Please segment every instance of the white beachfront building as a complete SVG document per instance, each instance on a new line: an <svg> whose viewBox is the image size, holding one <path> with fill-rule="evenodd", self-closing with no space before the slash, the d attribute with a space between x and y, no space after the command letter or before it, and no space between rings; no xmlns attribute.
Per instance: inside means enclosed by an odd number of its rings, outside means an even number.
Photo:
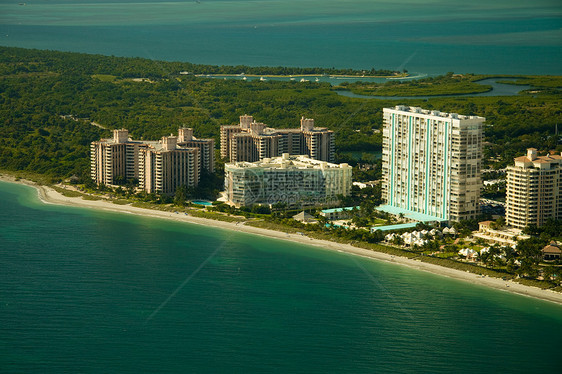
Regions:
<svg viewBox="0 0 562 374"><path fill-rule="evenodd" d="M259 204L269 204L284 203L290 206L332 204L337 201L338 195L348 196L351 189L352 168L347 164L334 164L309 158L305 156L291 156L286 153L281 157L268 158L255 162L241 162L229 163L225 165L225 188L227 203L238 207Z"/></svg>
<svg viewBox="0 0 562 374"><path fill-rule="evenodd" d="M426 110L418 107L397 106L393 108L384 108L383 151L383 198L389 206L400 208L452 221L475 218L478 214L481 180L480 174L482 151L482 129L485 118L477 116L470 116Z"/></svg>

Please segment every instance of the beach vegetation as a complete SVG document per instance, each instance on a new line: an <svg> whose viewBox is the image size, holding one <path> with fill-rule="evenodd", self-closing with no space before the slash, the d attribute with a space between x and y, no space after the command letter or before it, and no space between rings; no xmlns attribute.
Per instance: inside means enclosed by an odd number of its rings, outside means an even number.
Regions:
<svg viewBox="0 0 562 374"><path fill-rule="evenodd" d="M114 204L121 205L127 205L131 202L130 201L123 199L114 199L110 201Z"/></svg>
<svg viewBox="0 0 562 374"><path fill-rule="evenodd" d="M178 206L183 206L186 204L186 200L188 195L188 190L187 186L183 185L180 185L176 190L174 198L174 204Z"/></svg>
<svg viewBox="0 0 562 374"><path fill-rule="evenodd" d="M66 197L80 197L84 196L84 194L78 191L66 189L67 188L61 188L56 186L52 186L50 187L61 194Z"/></svg>
<svg viewBox="0 0 562 374"><path fill-rule="evenodd" d="M102 200L102 198L98 196L92 195L83 195L82 198L84 200L90 200L95 201Z"/></svg>

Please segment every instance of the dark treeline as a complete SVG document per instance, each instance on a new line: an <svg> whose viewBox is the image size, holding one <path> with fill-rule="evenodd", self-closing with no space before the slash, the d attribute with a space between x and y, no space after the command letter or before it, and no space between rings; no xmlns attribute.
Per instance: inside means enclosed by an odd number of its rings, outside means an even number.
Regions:
<svg viewBox="0 0 562 374"><path fill-rule="evenodd" d="M275 67L263 66L258 67L241 65L236 66L195 64L187 62L179 62L157 61L142 58L116 57L68 52L63 52L40 50L28 50L6 47L0 47L2 51L1 55L2 65L1 75L19 73L44 71L45 67L54 72L71 72L93 74L109 74L124 78L136 77L163 78L179 75L181 71L193 74L239 74L270 75L342 75L361 76L365 75L390 76L400 74L399 71L372 68L359 70L355 69L343 69L319 67L287 67L279 66ZM35 62L29 65L24 62Z"/></svg>
<svg viewBox="0 0 562 374"><path fill-rule="evenodd" d="M373 68L364 70L327 68L319 67L284 67L280 66L276 67L267 67L233 66L199 65L193 65L192 71L196 74L236 74L271 75L335 75L358 76L392 76L400 74L400 72L391 70Z"/></svg>
<svg viewBox="0 0 562 374"><path fill-rule="evenodd" d="M192 75L180 75L173 72L189 70L184 63L169 63L136 58L127 58L0 47L0 169L26 170L59 177L87 174L89 169L89 143L102 137L109 137L113 128L128 128L133 138L156 139L176 132L179 126L192 126L196 137L214 137L218 143L220 125L236 124L240 115L248 114L272 127L285 128L298 128L301 116L315 119L316 125L327 127L336 133L336 151L375 151L381 148L382 108L402 104L416 105L429 109L479 115L487 117L485 159L497 158L498 164L511 162L513 157L524 153L526 148L532 146L545 150L560 147L554 134L555 124L562 124L562 96L555 90L509 97L473 97L435 98L428 100L367 100L339 96L329 84L312 82L246 81L199 78ZM91 120L101 125L107 130L91 125ZM144 82L131 79L140 77L150 79ZM67 114L84 120L64 118Z"/></svg>

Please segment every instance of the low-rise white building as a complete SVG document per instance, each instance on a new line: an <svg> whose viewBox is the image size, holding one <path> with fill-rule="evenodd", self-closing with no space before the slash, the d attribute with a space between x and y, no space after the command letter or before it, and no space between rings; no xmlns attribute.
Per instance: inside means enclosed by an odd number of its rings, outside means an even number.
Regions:
<svg viewBox="0 0 562 374"><path fill-rule="evenodd" d="M243 162L229 163L225 165L225 191L228 203L237 207L258 204L268 204L284 203L289 206L308 205L322 205L336 203L338 195L348 196L350 192L352 183L352 167L347 164L335 164L312 159L305 156L291 156L285 153L282 157L267 158L256 162Z"/></svg>
<svg viewBox="0 0 562 374"><path fill-rule="evenodd" d="M525 240L530 237L527 235L523 235L521 229L509 228L493 228L493 221L483 221L479 223L479 231L472 234L473 237L482 239L488 242L495 243L502 245L516 246L517 240Z"/></svg>
<svg viewBox="0 0 562 374"><path fill-rule="evenodd" d="M337 208L325 209L320 212L320 215L324 217L329 220L333 220L344 219L351 217L354 211L359 211L361 207L358 206L354 207L349 207Z"/></svg>
<svg viewBox="0 0 562 374"><path fill-rule="evenodd" d="M472 249L468 248L464 248L460 250L459 249L458 254L463 256L468 260L472 261L476 261L478 259L479 255L480 254L476 251Z"/></svg>

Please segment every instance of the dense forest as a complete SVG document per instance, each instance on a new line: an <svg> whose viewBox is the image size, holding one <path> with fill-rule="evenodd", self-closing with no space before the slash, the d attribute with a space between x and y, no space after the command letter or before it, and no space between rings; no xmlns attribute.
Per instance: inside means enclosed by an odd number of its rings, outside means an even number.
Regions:
<svg viewBox="0 0 562 374"><path fill-rule="evenodd" d="M230 80L202 78L180 72L239 73L242 68L246 74L265 70L246 67L221 67L216 72L205 66L176 62L165 62L136 58L126 58L0 47L0 168L10 170L25 170L49 175L58 178L73 175L87 175L89 167L89 142L110 135L110 129L127 127L134 138L157 139L166 134L176 133L179 126L193 127L196 136L218 138L220 125L237 123L239 115L250 114L257 120L278 128L297 127L301 116L315 119L318 126L324 126L336 131L336 151L375 151L381 148L382 108L399 104L394 100L359 99L341 96L328 83ZM556 124L562 124L562 96L558 86L552 84L553 79L530 78L537 89L512 97L462 97L403 100L400 104L415 105L429 109L479 115L487 118L485 157L497 167L507 164L531 145L543 151L560 147L555 131ZM269 73L300 74L293 68L267 68ZM418 82L400 84L401 90L414 89ZM101 124L101 128L90 123Z"/></svg>
<svg viewBox="0 0 562 374"><path fill-rule="evenodd" d="M35 60L36 64L26 65L4 66L5 72L10 73L43 71L42 66L48 66L52 71L65 72L78 69L87 69L93 74L111 74L122 78L142 76L152 78L165 78L171 75L176 75L181 72L194 75L217 74L235 75L239 74L256 75L335 75L358 76L391 76L402 75L406 73L393 70L372 68L363 70L351 69L343 69L319 67L293 67L247 66L243 65L231 66L205 65L186 62L163 62L139 58L119 57L111 57L100 55L65 52L55 52L43 50L28 50L4 47L0 47L3 54L7 53L16 58L16 62L20 57L28 61Z"/></svg>

